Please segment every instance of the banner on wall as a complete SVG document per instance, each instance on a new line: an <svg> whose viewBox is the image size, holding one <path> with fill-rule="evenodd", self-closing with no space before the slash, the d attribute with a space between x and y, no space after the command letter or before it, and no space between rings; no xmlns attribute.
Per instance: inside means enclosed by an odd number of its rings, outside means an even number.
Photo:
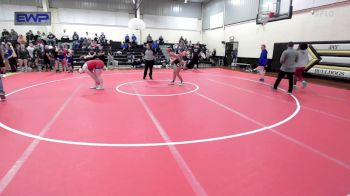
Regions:
<svg viewBox="0 0 350 196"><path fill-rule="evenodd" d="M305 42L309 44L308 52L310 60L308 65L306 67L305 72L314 75L350 80L350 41L326 41L324 42ZM275 47L274 54L274 58L279 59L279 57L285 48L288 43L276 43L274 47ZM300 44L299 42L295 42L296 45ZM276 60L275 65L276 67L278 62Z"/></svg>
<svg viewBox="0 0 350 196"><path fill-rule="evenodd" d="M36 26L47 26L51 25L51 12L16 12L15 11L14 16L15 25L24 25L29 26L27 25Z"/></svg>
<svg viewBox="0 0 350 196"><path fill-rule="evenodd" d="M325 76L329 77L345 79L350 79L350 43L325 43L323 44L318 43L314 44L310 44L308 49L309 53L312 58L309 64L306 68L306 72L313 75Z"/></svg>

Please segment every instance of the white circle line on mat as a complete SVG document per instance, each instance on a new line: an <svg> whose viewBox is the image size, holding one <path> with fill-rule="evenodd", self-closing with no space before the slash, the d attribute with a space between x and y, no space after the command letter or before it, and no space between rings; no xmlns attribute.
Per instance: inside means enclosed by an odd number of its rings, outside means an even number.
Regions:
<svg viewBox="0 0 350 196"><path fill-rule="evenodd" d="M180 93L166 94L143 94L127 92L120 89L123 86L138 83L145 83L145 81L141 80L139 81L133 81L120 84L117 86L116 87L116 91L123 94L131 95L136 96L153 97L166 97L183 95L193 93L199 90L199 86L197 84L189 82L184 82L185 85L191 85L195 86L195 89L185 92ZM172 82L169 80L152 80L155 82L160 82L158 81L165 82ZM169 87L170 88L171 88L170 84ZM176 85L175 83L174 85Z"/></svg>
<svg viewBox="0 0 350 196"><path fill-rule="evenodd" d="M62 140L56 139L43 137L36 135L20 131L6 125L0 122L0 127L4 128L4 129L16 134L38 140L62 144L75 145L82 146L105 147L152 147L161 146L178 145L193 144L200 143L217 141L235 138L249 135L265 131L279 126L289 121L295 117L299 112L301 107L299 101L293 94L289 95L293 98L296 104L296 108L294 112L289 116L281 121L274 124L257 129L241 133L223 136L203 139L191 140L172 142L145 143L107 143L85 142ZM52 83L57 82L73 79L77 79L87 77L85 76L81 77L75 77L63 79L55 80L37 84L22 88L7 94L9 96L22 91L35 87ZM260 83L260 82L252 80L245 78L235 77L231 77L234 78L244 80L252 82ZM262 83L269 86L272 85ZM113 73L109 75L114 75Z"/></svg>

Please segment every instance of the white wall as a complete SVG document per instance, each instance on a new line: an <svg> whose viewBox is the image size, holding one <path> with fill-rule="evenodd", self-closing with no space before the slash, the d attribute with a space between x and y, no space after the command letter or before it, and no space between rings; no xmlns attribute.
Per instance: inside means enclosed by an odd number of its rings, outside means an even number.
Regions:
<svg viewBox="0 0 350 196"><path fill-rule="evenodd" d="M11 29L15 29L18 33L23 34L29 30L37 31L38 30L45 30L45 27L31 26L14 26L14 12L35 12L39 10L34 6L21 6L4 4L0 4L0 24L1 32L4 28L9 30Z"/></svg>
<svg viewBox="0 0 350 196"><path fill-rule="evenodd" d="M128 29L127 26L128 20L133 17L127 13L123 13L103 11L84 10L60 8L58 9L50 8L52 19L52 25L48 27L26 26L14 26L14 12L19 11L42 11L42 10L32 6L22 6L1 4L0 9L0 24L1 28L14 29L20 34L24 34L30 29L34 31L40 30L45 32L52 31L57 37L61 37L63 33L64 28L70 36L75 31L81 36L85 36L85 32L89 32L89 35L92 36L96 33L104 32L107 38L118 41L124 40L124 38L127 33L130 35L134 33L139 39L141 38L143 42L146 41L146 36L150 33L154 39L158 39L161 34L167 42L178 42L180 35L194 42L202 42L201 25L201 20L192 18L161 16L144 15L143 18L146 23L146 29L141 32Z"/></svg>
<svg viewBox="0 0 350 196"><path fill-rule="evenodd" d="M225 45L220 42L225 41L225 33L222 27L217 29L204 31L203 34L203 43L207 45L207 49L211 50L211 51L215 48L217 52L217 55L222 56L224 55L225 51Z"/></svg>
<svg viewBox="0 0 350 196"><path fill-rule="evenodd" d="M230 36L234 36L239 43L238 57L258 57L261 44L266 44L269 52L269 58L271 58L273 53L273 44L277 42L300 41L319 41L342 40L350 40L350 3L347 4L341 4L331 7L326 7L315 11L313 15L310 11L294 14L292 19L268 23L265 27L255 24L255 21L250 22L227 27L223 31L223 29L210 30L203 32L203 42L208 44L209 49L216 47L217 51L223 40L228 41ZM224 49L221 46L221 53Z"/></svg>

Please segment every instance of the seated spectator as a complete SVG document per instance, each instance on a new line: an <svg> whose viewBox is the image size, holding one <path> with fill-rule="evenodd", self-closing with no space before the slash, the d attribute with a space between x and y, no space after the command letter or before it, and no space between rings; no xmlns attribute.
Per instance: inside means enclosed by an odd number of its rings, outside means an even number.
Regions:
<svg viewBox="0 0 350 196"><path fill-rule="evenodd" d="M164 37L163 39L162 35L160 35L159 40L159 44L162 45L164 44Z"/></svg>
<svg viewBox="0 0 350 196"><path fill-rule="evenodd" d="M133 50L133 46L132 43L129 43L128 45L128 49L127 47L128 51L132 51Z"/></svg>
<svg viewBox="0 0 350 196"><path fill-rule="evenodd" d="M130 41L130 39L129 34L126 34L124 41L124 42L128 44Z"/></svg>
<svg viewBox="0 0 350 196"><path fill-rule="evenodd" d="M69 38L68 34L67 34L65 29L64 28L63 33L61 39L62 42L67 43L69 42Z"/></svg>
<svg viewBox="0 0 350 196"><path fill-rule="evenodd" d="M84 51L85 51L89 49L91 41L90 43L90 40L88 38L84 38L82 45L83 52Z"/></svg>
<svg viewBox="0 0 350 196"><path fill-rule="evenodd" d="M93 40L90 45L89 49L95 50L97 47L97 41Z"/></svg>
<svg viewBox="0 0 350 196"><path fill-rule="evenodd" d="M158 40L156 41L151 44L151 48L156 51L160 50L159 49L159 47Z"/></svg>
<svg viewBox="0 0 350 196"><path fill-rule="evenodd" d="M17 42L21 45L26 45L27 44L27 40L26 37L25 37L21 34L20 34L17 40Z"/></svg>
<svg viewBox="0 0 350 196"><path fill-rule="evenodd" d="M125 42L124 41L121 45L121 49L124 51L128 49L128 44Z"/></svg>
<svg viewBox="0 0 350 196"><path fill-rule="evenodd" d="M147 43L152 43L153 41L153 40L150 34L148 34L147 39Z"/></svg>
<svg viewBox="0 0 350 196"><path fill-rule="evenodd" d="M135 44L137 43L137 38L133 33L132 35L132 43Z"/></svg>
<svg viewBox="0 0 350 196"><path fill-rule="evenodd" d="M79 48L80 45L79 40L79 36L75 31L72 37L73 43L73 49L75 49Z"/></svg>
<svg viewBox="0 0 350 196"><path fill-rule="evenodd" d="M53 46L56 44L56 36L54 35L50 32L48 36L47 37L47 44Z"/></svg>
<svg viewBox="0 0 350 196"><path fill-rule="evenodd" d="M89 58L94 58L96 56L96 52L94 50L90 50L87 56Z"/></svg>
<svg viewBox="0 0 350 196"><path fill-rule="evenodd" d="M33 33L32 30L29 30L26 34L26 38L28 42L29 43L34 42L35 38Z"/></svg>
<svg viewBox="0 0 350 196"><path fill-rule="evenodd" d="M85 38L81 37L80 36L79 43L79 48L82 48L83 46L83 45Z"/></svg>

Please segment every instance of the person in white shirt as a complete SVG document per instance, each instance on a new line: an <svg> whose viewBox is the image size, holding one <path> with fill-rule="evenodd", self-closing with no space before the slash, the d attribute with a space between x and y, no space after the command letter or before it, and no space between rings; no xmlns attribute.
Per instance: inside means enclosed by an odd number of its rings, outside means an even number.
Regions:
<svg viewBox="0 0 350 196"><path fill-rule="evenodd" d="M34 51L35 49L32 43L31 42L27 48L27 50L29 54L30 59L29 57L28 62L29 67L32 67L32 63L33 64L35 59L34 56Z"/></svg>
<svg viewBox="0 0 350 196"><path fill-rule="evenodd" d="M310 61L309 56L307 49L308 49L308 45L305 43L301 43L297 51L298 53L298 60L296 64L296 70L294 76L294 89L296 89L297 80L302 82L302 88L304 88L307 86L307 82L304 80L303 75L305 68L306 64L307 66Z"/></svg>

